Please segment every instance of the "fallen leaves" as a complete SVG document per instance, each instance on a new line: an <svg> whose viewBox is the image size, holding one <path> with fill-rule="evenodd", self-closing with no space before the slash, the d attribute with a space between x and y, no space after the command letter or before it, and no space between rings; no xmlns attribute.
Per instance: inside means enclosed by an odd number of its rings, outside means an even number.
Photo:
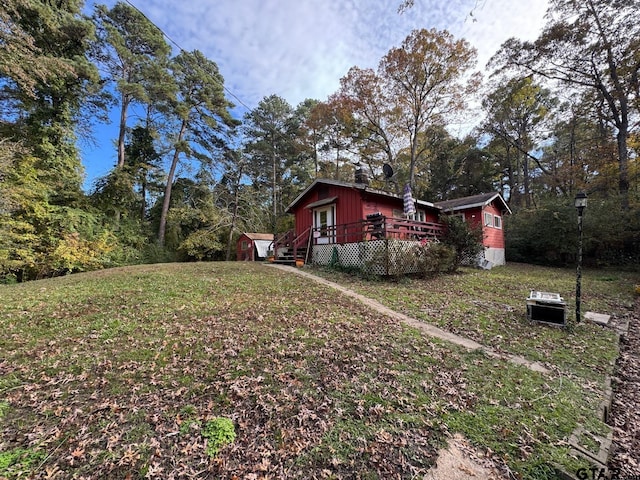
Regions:
<svg viewBox="0 0 640 480"><path fill-rule="evenodd" d="M609 418L609 422L613 427L613 448L608 467L613 468L619 478L632 477L640 472L640 421L640 299L636 299L634 312L630 319L628 332L621 340L621 354L616 366L616 377L613 382L614 395Z"/></svg>
<svg viewBox="0 0 640 480"><path fill-rule="evenodd" d="M70 278L47 283L50 299L65 298L56 305L31 299L28 285L14 300L17 313L12 312L0 365L0 385L8 407L0 423L0 452L20 448L41 452L39 464L20 467L29 478L123 479L218 478L222 479L341 478L416 478L425 473L435 460L436 446L443 432L438 418L443 412L474 410L479 398L470 391L464 362L483 364L484 358L463 357L442 344L434 344L361 305L321 287L256 266L228 264L162 265L95 274L69 288ZM220 415L233 420L238 437L210 459L201 426ZM529 455L530 438L523 436L522 455ZM466 329L460 318L451 318L454 328ZM512 314L502 305L480 305ZM495 342L504 342L508 335L500 332Z"/></svg>

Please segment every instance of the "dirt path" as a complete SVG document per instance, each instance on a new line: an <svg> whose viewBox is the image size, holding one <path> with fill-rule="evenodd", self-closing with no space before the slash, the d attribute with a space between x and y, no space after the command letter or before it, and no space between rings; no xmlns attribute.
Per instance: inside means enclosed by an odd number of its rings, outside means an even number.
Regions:
<svg viewBox="0 0 640 480"><path fill-rule="evenodd" d="M635 476L640 475L640 298L636 300L633 314L630 319L628 332L622 336L620 346L620 356L616 365L616 375L613 380L614 395L608 423L613 426L613 446L609 464L610 469L618 474L618 478L640 478Z"/></svg>
<svg viewBox="0 0 640 480"><path fill-rule="evenodd" d="M548 371L543 365L537 362L531 361L520 356L500 353L489 347L483 345L468 338L457 335L393 310L389 308L377 301L353 291L338 284L312 274L301 269L275 264L268 264L269 266L280 269L289 273L300 275L335 289L348 296L354 298L373 309L383 314L400 321L407 325L419 330L425 335L444 340L471 350L481 350L487 355L491 357L508 361L520 365L524 366L534 371L542 373L547 373Z"/></svg>
<svg viewBox="0 0 640 480"><path fill-rule="evenodd" d="M616 376L613 383L614 394L608 423L613 426L613 444L612 453L608 465L612 472L618 473L618 478L636 478L640 473L640 298L635 301L635 309L630 319L628 332L621 337L621 353L616 365ZM522 365L534 371L545 373L549 371L542 365L518 356L501 354L470 339L456 335L393 310L372 299L359 294L338 284L296 268L270 264L274 267L300 275L335 289L346 295L356 299L379 312L420 330L426 335L444 340L471 350L481 349L488 355ZM497 479L502 477L490 463L481 461L477 452L461 437L455 437L450 440L448 447L440 452L437 467L430 471L424 480L448 480Z"/></svg>
<svg viewBox="0 0 640 480"><path fill-rule="evenodd" d="M439 450L436 466L430 470L422 480L507 480L506 476L500 472L500 467L474 447L461 434L455 434L449 441L447 447ZM335 289L348 296L356 299L373 309L381 313L420 330L426 335L444 340L464 347L470 350L482 349L486 354L522 365L538 372L547 372L546 368L539 364L517 356L503 355L476 342L467 338L456 335L393 310L372 299L359 294L338 284L314 275L297 268L273 264L269 266L300 275Z"/></svg>

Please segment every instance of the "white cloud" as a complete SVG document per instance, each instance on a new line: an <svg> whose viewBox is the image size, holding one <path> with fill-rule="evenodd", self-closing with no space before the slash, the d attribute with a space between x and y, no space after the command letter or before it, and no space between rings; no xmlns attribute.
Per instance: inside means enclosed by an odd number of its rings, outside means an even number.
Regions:
<svg viewBox="0 0 640 480"><path fill-rule="evenodd" d="M129 0L183 49L199 50L218 64L227 88L244 104L253 109L264 96L276 94L286 99L294 106L306 98L324 99L338 88L340 79L353 66L374 68L389 49L399 45L414 28L447 29L457 38L465 37L478 50L480 71L506 38L515 37L525 40L535 39L541 28L548 0L415 0L415 6L401 15L397 10L402 0L194 0L183 2L171 0ZM96 1L112 7L116 0ZM240 104L237 112L247 111Z"/></svg>
<svg viewBox="0 0 640 480"><path fill-rule="evenodd" d="M324 99L338 88L339 80L351 66L375 68L381 57L391 48L398 45L415 28L449 29L456 37L464 37L479 50L480 69L505 39L514 36L525 39L536 38L548 0L416 0L414 7L401 14L396 11L402 0L249 0L194 0L180 3L168 0L130 0L139 8L173 40L186 50L199 49L219 65L228 89L252 109L263 97L276 93L294 105L306 98Z"/></svg>

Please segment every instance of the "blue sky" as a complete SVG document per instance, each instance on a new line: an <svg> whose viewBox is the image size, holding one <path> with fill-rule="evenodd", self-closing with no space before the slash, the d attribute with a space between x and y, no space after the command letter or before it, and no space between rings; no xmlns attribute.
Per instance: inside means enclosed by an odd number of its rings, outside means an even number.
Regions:
<svg viewBox="0 0 640 480"><path fill-rule="evenodd" d="M548 0L416 0L413 8L399 15L397 10L401 0L192 0L184 3L172 0L129 0L174 41L187 52L196 49L218 64L227 88L236 98L229 99L239 107L234 110L240 117L248 108L254 108L262 98L274 94L284 97L293 107L306 98L324 100L339 87L339 80L353 66L374 68L390 48L398 46L414 28L447 29L457 38L466 38L478 51L478 69L482 72L487 61L505 40L513 36L528 41L536 38L543 24ZM106 174L115 163L116 154L113 143L117 135L117 123L99 125L95 133L95 145L81 145L87 176L85 188L90 189L96 177ZM101 2L86 2L89 9L96 3L112 6L117 2L110 0Z"/></svg>

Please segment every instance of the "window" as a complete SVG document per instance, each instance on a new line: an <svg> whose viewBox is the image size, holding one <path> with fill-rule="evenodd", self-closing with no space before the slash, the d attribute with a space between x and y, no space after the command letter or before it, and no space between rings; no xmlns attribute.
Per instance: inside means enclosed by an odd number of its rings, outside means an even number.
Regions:
<svg viewBox="0 0 640 480"><path fill-rule="evenodd" d="M501 223L501 217L496 215L495 215L493 219L493 226L496 228L500 229L502 228Z"/></svg>
<svg viewBox="0 0 640 480"><path fill-rule="evenodd" d="M493 215L490 213L485 212L484 215L484 225L487 226L493 226Z"/></svg>
<svg viewBox="0 0 640 480"><path fill-rule="evenodd" d="M404 218L404 214L403 210L395 209L393 209L392 216L393 214L393 218L397 218L399 219Z"/></svg>
<svg viewBox="0 0 640 480"><path fill-rule="evenodd" d="M418 210L415 215L415 220L418 221L422 222L426 222L426 212L423 210Z"/></svg>
<svg viewBox="0 0 640 480"><path fill-rule="evenodd" d="M328 211L326 210L322 210L318 212L318 227L320 228L320 232L321 236L327 236L328 216Z"/></svg>
<svg viewBox="0 0 640 480"><path fill-rule="evenodd" d="M244 239L241 243L241 250L247 250L248 246L248 242L245 240Z"/></svg>
<svg viewBox="0 0 640 480"><path fill-rule="evenodd" d="M462 213L454 214L453 216L458 218L463 222L465 222L465 214L463 211Z"/></svg>

